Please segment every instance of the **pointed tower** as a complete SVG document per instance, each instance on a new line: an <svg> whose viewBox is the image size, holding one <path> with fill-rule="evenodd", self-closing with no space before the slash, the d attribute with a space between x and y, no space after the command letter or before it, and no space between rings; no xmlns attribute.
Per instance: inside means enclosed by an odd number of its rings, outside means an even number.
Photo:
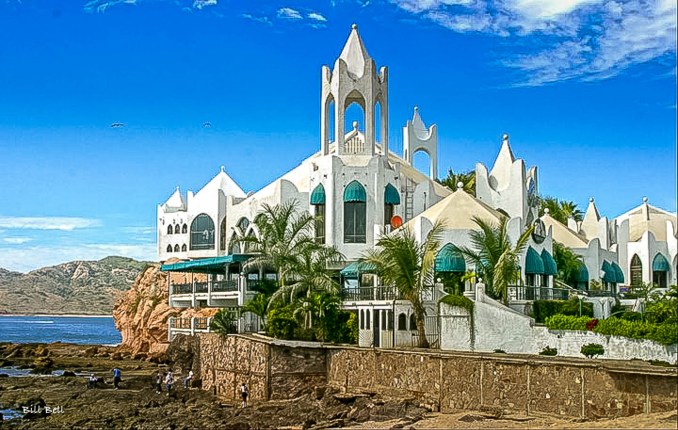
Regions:
<svg viewBox="0 0 678 430"><path fill-rule="evenodd" d="M509 136L504 133L502 140L501 148L490 173L490 182L496 190L501 190L507 188L510 182L512 169L515 159L509 143Z"/></svg>
<svg viewBox="0 0 678 430"><path fill-rule="evenodd" d="M164 204L165 210L175 210L173 211L182 210L186 210L186 204L181 194L179 186L177 186L174 192Z"/></svg>
<svg viewBox="0 0 678 430"><path fill-rule="evenodd" d="M416 106L414 112L413 119L407 123L403 130L404 153L403 157L411 166L413 161L413 157L416 152L422 151L428 154L430 161L430 170L429 175L432 180L437 179L437 126L434 124L427 128L421 117Z"/></svg>
<svg viewBox="0 0 678 430"><path fill-rule="evenodd" d="M590 198L588 207L581 223L579 233L585 236L590 241L597 238L600 242L600 246L604 249L608 249L611 244L611 237L609 221L607 217L602 217L596 207L594 199Z"/></svg>
<svg viewBox="0 0 678 430"><path fill-rule="evenodd" d="M322 66L321 123L321 150L323 155L329 154L329 145L332 137L329 135L330 121L334 121L334 140L337 155L375 155L375 104L380 103L380 130L382 153L388 155L388 75L386 67L382 67L378 74L374 60L370 57L358 32L357 25L354 24L348 39L331 72L328 66ZM364 110L364 145L346 145L345 138L345 114L348 107L355 102ZM334 102L334 118L330 118L330 107Z"/></svg>

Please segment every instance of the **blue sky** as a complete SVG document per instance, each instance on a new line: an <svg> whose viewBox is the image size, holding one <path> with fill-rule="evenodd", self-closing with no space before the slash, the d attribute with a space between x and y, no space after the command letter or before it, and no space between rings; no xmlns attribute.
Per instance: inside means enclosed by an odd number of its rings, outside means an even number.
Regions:
<svg viewBox="0 0 678 430"><path fill-rule="evenodd" d="M425 122L439 126L439 170L468 170L478 161L492 166L503 133L510 133L514 154L539 167L540 193L575 201L583 208L593 195L601 213L613 217L639 204L643 196L664 209L676 211L676 0L495 0L247 1L22 1L0 0L0 191L0 267L23 271L75 259L95 259L114 254L155 260L155 206L168 198L175 186L196 191L224 166L245 191L259 189L319 148L320 66L333 65L355 21L377 66L389 66L390 148L402 152L402 127L417 104Z"/></svg>

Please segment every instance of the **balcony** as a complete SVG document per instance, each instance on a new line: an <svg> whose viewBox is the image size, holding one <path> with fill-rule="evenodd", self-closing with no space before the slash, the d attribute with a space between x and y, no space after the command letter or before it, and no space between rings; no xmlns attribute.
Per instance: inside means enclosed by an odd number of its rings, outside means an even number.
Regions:
<svg viewBox="0 0 678 430"><path fill-rule="evenodd" d="M230 280L214 281L212 284L212 293L223 292L229 292L238 291L238 279L232 279Z"/></svg>
<svg viewBox="0 0 678 430"><path fill-rule="evenodd" d="M524 286L509 286L508 291L508 296L510 301L524 301L547 300L568 300L570 291L568 289L544 287Z"/></svg>
<svg viewBox="0 0 678 430"><path fill-rule="evenodd" d="M399 295L396 289L390 286L378 286L376 287L362 287L343 289L342 292L342 300L347 301L387 301L399 299Z"/></svg>
<svg viewBox="0 0 678 430"><path fill-rule="evenodd" d="M207 293L208 291L208 282L195 282L195 293Z"/></svg>
<svg viewBox="0 0 678 430"><path fill-rule="evenodd" d="M172 284L171 287L171 292L173 295L188 294L192 294L193 292L193 287L191 283L186 283L182 284Z"/></svg>
<svg viewBox="0 0 678 430"><path fill-rule="evenodd" d="M608 290L588 290L583 292L589 297L614 297L616 296L615 292Z"/></svg>

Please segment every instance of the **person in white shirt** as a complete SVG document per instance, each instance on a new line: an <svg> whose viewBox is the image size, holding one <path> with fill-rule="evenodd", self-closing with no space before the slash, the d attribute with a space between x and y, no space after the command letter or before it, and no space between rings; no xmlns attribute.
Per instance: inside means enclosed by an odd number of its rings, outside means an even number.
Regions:
<svg viewBox="0 0 678 430"><path fill-rule="evenodd" d="M190 385L194 375L192 370L189 370L188 375L184 380L184 388L189 389L190 387Z"/></svg>

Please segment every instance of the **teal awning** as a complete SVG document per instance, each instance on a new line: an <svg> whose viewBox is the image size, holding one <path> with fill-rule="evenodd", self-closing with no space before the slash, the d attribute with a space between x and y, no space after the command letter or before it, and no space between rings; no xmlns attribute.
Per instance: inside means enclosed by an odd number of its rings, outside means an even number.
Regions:
<svg viewBox="0 0 678 430"><path fill-rule="evenodd" d="M364 188L358 181L353 181L348 184L344 190L343 198L344 202L366 202L367 200L366 193Z"/></svg>
<svg viewBox="0 0 678 430"><path fill-rule="evenodd" d="M242 254L232 254L224 256L211 258L207 258L162 265L161 267L161 271L170 272L183 272L206 273L224 273L226 264L241 262L247 260L251 256Z"/></svg>
<svg viewBox="0 0 678 430"><path fill-rule="evenodd" d="M369 263L359 262L353 262L340 271L340 275L346 278L357 278L360 273L375 273L375 266Z"/></svg>
<svg viewBox="0 0 678 430"><path fill-rule="evenodd" d="M585 283L589 282L589 273L587 268L585 264L581 262L580 261L577 277L577 282L580 283Z"/></svg>
<svg viewBox="0 0 678 430"><path fill-rule="evenodd" d="M393 185L389 184L387 184L385 188L385 193L384 197L385 201L385 204L399 205L400 203L400 198L399 194L397 190Z"/></svg>
<svg viewBox="0 0 678 430"><path fill-rule="evenodd" d="M453 272L462 273L466 271L465 261L463 257L454 251L452 244L448 243L440 249L435 259L435 272Z"/></svg>
<svg viewBox="0 0 678 430"><path fill-rule="evenodd" d="M652 267L653 272L665 272L669 271L669 264L666 258L660 253L658 253L653 260Z"/></svg>
<svg viewBox="0 0 678 430"><path fill-rule="evenodd" d="M312 193L310 197L310 204L313 205L318 205L325 204L325 190L322 184L318 184L320 185L316 186Z"/></svg>
<svg viewBox="0 0 678 430"><path fill-rule="evenodd" d="M544 264L539 254L530 246L527 251L526 255L525 268L525 274L544 274Z"/></svg>
<svg viewBox="0 0 678 430"><path fill-rule="evenodd" d="M609 283L616 283L617 281L616 273L611 264L605 260L604 260L602 265L602 269L604 272L603 281Z"/></svg>
<svg viewBox="0 0 678 430"><path fill-rule="evenodd" d="M557 265L554 259L550 253L545 249L541 252L541 257L544 267L544 275L558 275Z"/></svg>
<svg viewBox="0 0 678 430"><path fill-rule="evenodd" d="M616 281L618 283L623 283L624 281L624 276L623 272L621 268L616 262L612 262L611 265L615 273Z"/></svg>

